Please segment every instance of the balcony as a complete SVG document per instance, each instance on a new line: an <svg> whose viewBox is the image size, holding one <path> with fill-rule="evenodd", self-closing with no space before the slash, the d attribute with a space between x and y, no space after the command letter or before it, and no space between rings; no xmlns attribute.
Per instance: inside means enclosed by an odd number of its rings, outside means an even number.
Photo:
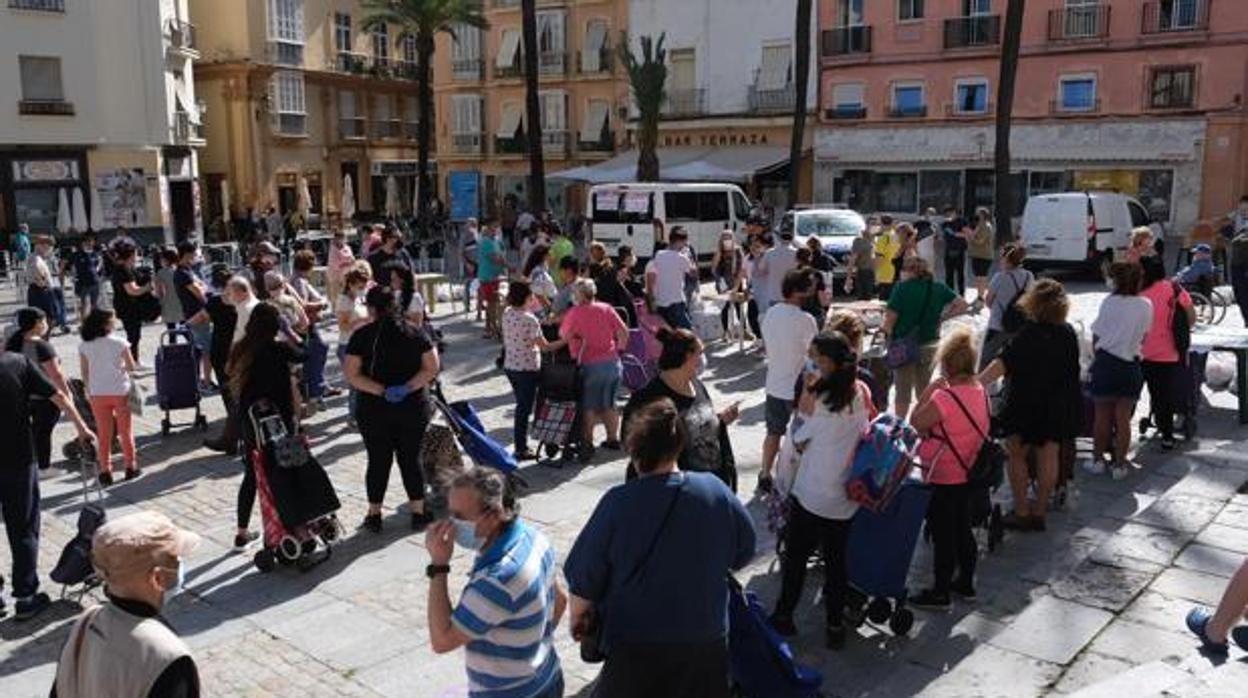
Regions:
<svg viewBox="0 0 1248 698"><path fill-rule="evenodd" d="M281 41L268 41L266 47L266 55L268 62L276 65L301 67L303 63L304 44Z"/></svg>
<svg viewBox="0 0 1248 698"><path fill-rule="evenodd" d="M570 150L570 143L569 132L566 130L543 130L542 135L542 146L544 153L551 154L560 154L566 156Z"/></svg>
<svg viewBox="0 0 1248 698"><path fill-rule="evenodd" d="M577 146L577 150L582 153L611 153L615 150L613 141L610 137L589 141L582 139L578 139Z"/></svg>
<svg viewBox="0 0 1248 698"><path fill-rule="evenodd" d="M339 137L345 140L350 139L361 139L365 138L366 120L362 117L339 117Z"/></svg>
<svg viewBox="0 0 1248 698"><path fill-rule="evenodd" d="M1074 41L1105 38L1109 36L1111 7L1107 5L1093 5L1091 6L1073 6L1050 11L1048 21L1048 41L1053 42Z"/></svg>
<svg viewBox="0 0 1248 698"><path fill-rule="evenodd" d="M419 137L419 121L410 121L404 120L402 126L403 138L410 141L416 141ZM432 139L436 138L436 135L431 128L430 138Z"/></svg>
<svg viewBox="0 0 1248 698"><path fill-rule="evenodd" d="M614 69L614 49L605 46L597 52L577 52L577 67L580 75L610 75ZM592 59L592 55L597 55L597 66Z"/></svg>
<svg viewBox="0 0 1248 698"><path fill-rule="evenodd" d="M1148 2L1143 5L1141 33L1149 35L1182 32L1207 31L1209 27L1209 0L1171 0Z"/></svg>
<svg viewBox="0 0 1248 698"><path fill-rule="evenodd" d="M339 51L336 55L332 66L334 70L354 74L364 74L368 72L369 68L369 58L366 54L344 51Z"/></svg>
<svg viewBox="0 0 1248 698"><path fill-rule="evenodd" d="M64 0L9 0L8 7L12 9L32 11L65 13L65 5Z"/></svg>
<svg viewBox="0 0 1248 698"><path fill-rule="evenodd" d="M191 23L172 18L169 22L169 50L184 56L193 58L198 56L195 38L195 27Z"/></svg>
<svg viewBox="0 0 1248 698"><path fill-rule="evenodd" d="M821 55L826 58L859 54L870 54L872 50L872 26L857 25L824 30L821 36Z"/></svg>
<svg viewBox="0 0 1248 698"><path fill-rule="evenodd" d="M514 8L519 7L521 3L520 0L493 0L492 5L495 8Z"/></svg>
<svg viewBox="0 0 1248 698"><path fill-rule="evenodd" d="M495 136L494 143L494 150L495 154L504 155L515 155L527 153L527 140L523 135L518 137L507 137Z"/></svg>
<svg viewBox="0 0 1248 698"><path fill-rule="evenodd" d="M867 108L864 106L837 106L839 107L825 109L824 114L825 119L830 120L858 120L865 119L867 115Z"/></svg>
<svg viewBox="0 0 1248 698"><path fill-rule="evenodd" d="M278 136L296 138L302 138L307 136L306 125L307 118L306 114L288 113L279 113L274 116L272 126L274 134Z"/></svg>
<svg viewBox="0 0 1248 698"><path fill-rule="evenodd" d="M479 155L483 154L484 139L482 133L453 133L451 138L452 152L456 154L465 155Z"/></svg>
<svg viewBox="0 0 1248 698"><path fill-rule="evenodd" d="M562 52L544 51L539 53L539 75L547 76L552 75L563 75L567 72L568 54Z"/></svg>
<svg viewBox="0 0 1248 698"><path fill-rule="evenodd" d="M467 59L454 59L452 62L452 76L454 80L461 81L481 81L484 77L484 62L479 58L471 58Z"/></svg>
<svg viewBox="0 0 1248 698"><path fill-rule="evenodd" d="M1101 99L1095 99L1091 103L1082 105L1069 105L1065 104L1059 100L1050 100L1050 113L1055 116L1076 116L1100 113L1101 107Z"/></svg>
<svg viewBox="0 0 1248 698"><path fill-rule="evenodd" d="M977 15L945 19L944 24L944 49L952 49L986 47L1000 45L1000 15Z"/></svg>
<svg viewBox="0 0 1248 698"><path fill-rule="evenodd" d="M777 88L760 88L757 83L749 85L748 100L750 113L761 114L784 114L791 113L795 110L796 100L796 92L795 85L791 83L783 87Z"/></svg>
<svg viewBox="0 0 1248 698"><path fill-rule="evenodd" d="M174 137L174 142L181 145L198 144L204 141L201 124L194 122L188 113L184 112L175 112L173 125Z"/></svg>
<svg viewBox="0 0 1248 698"><path fill-rule="evenodd" d="M928 113L927 106L911 107L901 107L894 105L889 108L888 113L888 117L894 119L910 119L925 118Z"/></svg>
<svg viewBox="0 0 1248 698"><path fill-rule="evenodd" d="M663 114L668 117L690 117L699 116L705 113L706 90L702 88L694 88L692 89L675 89L668 92L663 108Z"/></svg>
<svg viewBox="0 0 1248 698"><path fill-rule="evenodd" d="M18 100L18 111L20 115L47 116L73 116L75 112L73 103L62 100Z"/></svg>
<svg viewBox="0 0 1248 698"><path fill-rule="evenodd" d="M494 65L494 77L497 79L514 79L523 77L524 73L524 60L522 54L517 53L517 58L513 63L507 66Z"/></svg>
<svg viewBox="0 0 1248 698"><path fill-rule="evenodd" d="M958 118L967 119L984 118L990 116L994 113L994 104L990 102L986 103L984 110L965 109L955 103L950 102L945 104L945 115L950 118Z"/></svg>
<svg viewBox="0 0 1248 698"><path fill-rule="evenodd" d="M372 139L396 139L400 137L402 126L402 122L398 119L375 119L369 121L369 137Z"/></svg>

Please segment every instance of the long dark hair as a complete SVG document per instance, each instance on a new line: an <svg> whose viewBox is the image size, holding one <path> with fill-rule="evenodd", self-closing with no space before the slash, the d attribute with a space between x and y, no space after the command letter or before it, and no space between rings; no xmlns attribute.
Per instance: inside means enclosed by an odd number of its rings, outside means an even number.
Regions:
<svg viewBox="0 0 1248 698"><path fill-rule="evenodd" d="M392 340L399 337L409 339L419 334L421 330L405 318L391 290L380 286L375 286L367 292L365 299L366 306L375 313L378 336L376 346L385 347L392 346Z"/></svg>
<svg viewBox="0 0 1248 698"><path fill-rule="evenodd" d="M80 329L80 335L85 343L108 335L112 321L115 316L113 311L95 307L85 318Z"/></svg>
<svg viewBox="0 0 1248 698"><path fill-rule="evenodd" d="M275 341L281 326L281 316L276 306L266 301L258 304L252 310L246 326L243 338L231 349L227 365L227 372L232 393L235 397L240 396L251 377L251 373L256 357L263 348Z"/></svg>
<svg viewBox="0 0 1248 698"><path fill-rule="evenodd" d="M527 279L532 272L532 270L540 264L544 263L550 251L550 247L546 245L537 245L533 247L524 263L523 274Z"/></svg>
<svg viewBox="0 0 1248 698"><path fill-rule="evenodd" d="M5 348L7 351L21 353L26 334L30 332L40 321L46 319L46 314L43 310L33 307L24 307L16 311L15 318L17 328L14 334L8 338Z"/></svg>
<svg viewBox="0 0 1248 698"><path fill-rule="evenodd" d="M659 329L655 337L661 342L662 348L657 364L660 370L669 370L677 368L684 364L698 342L697 336L691 330L680 328L669 328L665 327Z"/></svg>
<svg viewBox="0 0 1248 698"><path fill-rule="evenodd" d="M410 269L402 262L395 260L384 264L382 268L389 271L392 279L396 276L402 280L403 287L400 292L399 305L399 311L402 312L409 307L415 292L415 279Z"/></svg>
<svg viewBox="0 0 1248 698"><path fill-rule="evenodd" d="M668 398L660 398L647 404L635 413L629 420L626 447L638 472L644 474L651 472L665 462L675 461L683 449L688 437L685 425L673 401Z"/></svg>
<svg viewBox="0 0 1248 698"><path fill-rule="evenodd" d="M812 389L815 395L822 398L825 405L831 413L838 413L852 405L855 396L857 375L857 353L845 335L837 331L825 331L814 338L811 345L816 354L832 360L838 366L833 373L821 376Z"/></svg>

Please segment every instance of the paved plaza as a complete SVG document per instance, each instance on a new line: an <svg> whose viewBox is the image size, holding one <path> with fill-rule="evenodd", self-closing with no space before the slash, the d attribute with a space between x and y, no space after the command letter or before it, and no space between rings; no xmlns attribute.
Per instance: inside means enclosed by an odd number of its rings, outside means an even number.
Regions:
<svg viewBox="0 0 1248 698"><path fill-rule="evenodd" d="M1201 655L1181 619L1193 602L1213 603L1248 549L1248 450L1248 432L1235 425L1231 394L1217 394L1202 415L1202 438L1170 455L1142 445L1136 459L1141 467L1120 482L1080 474L1068 509L1050 516L1048 533L1008 537L1000 549L983 555L978 578L979 600L943 614L922 613L908 638L866 625L839 654L823 650L817 574L810 578L799 614L798 654L825 672L825 693L835 696L1243 695L1248 679L1248 657L1236 649L1222 662ZM149 507L204 535L204 543L189 562L187 589L166 607L167 618L195 651L208 696L461 696L467 691L462 652L434 655L425 628L427 553L398 511L402 496L396 472L392 481L384 532L379 536L354 530L365 510L363 448L340 397L307 423L316 452L338 489L348 536L334 548L333 558L310 572L257 573L248 556L230 552L240 462L202 449L200 432L185 428L160 438L158 414L152 406L137 423L143 478L111 487L105 495L110 517ZM770 607L779 591L779 568L760 504L752 496L763 432L762 357L718 343L712 346L708 382L715 400L743 399L741 422L731 430L745 499L750 501L761 535L757 560L738 577ZM624 462L600 450L591 466L555 469L527 464L520 511L548 535L562 558L602 493L623 480ZM492 434L508 444L512 398L505 378L493 365L497 346L479 340L479 329L442 303L438 320L448 335L443 380L448 398L472 400ZM45 696L77 603L62 601L31 623L0 620L0 697ZM44 516L40 568L48 593L60 593L45 577L73 530L81 499L78 475L57 464L42 479ZM588 695L597 667L582 664L565 628L556 635L570 695ZM1103 292L1081 283L1075 316L1089 324ZM911 578L911 589L928 582L931 553L921 544ZM71 376L77 372L75 335L54 340ZM457 595L471 561L460 551L452 562L451 593ZM204 401L215 434L222 412L218 397ZM144 336L145 360L150 363L158 328L149 325ZM14 310L12 287L0 289L4 317ZM0 570L9 571L8 547L0 544ZM64 425L57 431L57 447L73 431Z"/></svg>

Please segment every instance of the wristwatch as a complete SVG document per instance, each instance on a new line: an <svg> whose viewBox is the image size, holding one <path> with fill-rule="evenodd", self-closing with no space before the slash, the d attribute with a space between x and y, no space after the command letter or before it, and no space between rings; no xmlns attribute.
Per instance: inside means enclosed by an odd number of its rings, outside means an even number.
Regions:
<svg viewBox="0 0 1248 698"><path fill-rule="evenodd" d="M451 569L449 564L429 564L426 568L426 574L428 578L432 579L440 575L448 575Z"/></svg>

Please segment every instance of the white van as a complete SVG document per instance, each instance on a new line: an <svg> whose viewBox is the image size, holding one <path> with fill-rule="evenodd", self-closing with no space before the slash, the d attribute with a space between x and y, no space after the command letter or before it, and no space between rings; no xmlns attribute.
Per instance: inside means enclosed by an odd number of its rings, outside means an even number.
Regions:
<svg viewBox="0 0 1248 698"><path fill-rule="evenodd" d="M725 229L738 231L743 228L749 215L750 205L744 193L738 186L730 184L637 183L595 185L589 192L587 217L591 223L592 239L605 245L609 254L615 255L620 245L629 245L638 259L650 258L654 252L654 219L662 220L667 232L677 225L683 227L688 234L690 244L700 262L709 262L721 233Z"/></svg>
<svg viewBox="0 0 1248 698"><path fill-rule="evenodd" d="M1114 258L1115 252L1124 250L1129 246L1132 228L1149 225L1151 219L1145 207L1134 199L1123 194L1106 192L1069 192L1031 196L1027 201L1019 233L1020 240L1025 246L1029 266L1096 265Z"/></svg>

